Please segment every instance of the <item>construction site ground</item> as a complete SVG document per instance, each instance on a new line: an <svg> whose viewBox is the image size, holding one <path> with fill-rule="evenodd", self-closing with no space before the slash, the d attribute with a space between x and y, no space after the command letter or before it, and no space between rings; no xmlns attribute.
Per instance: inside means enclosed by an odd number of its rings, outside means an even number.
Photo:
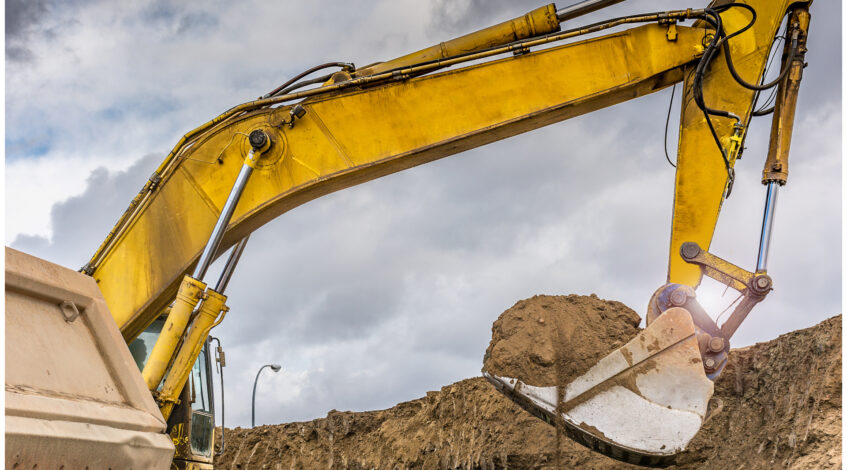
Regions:
<svg viewBox="0 0 847 470"><path fill-rule="evenodd" d="M478 377L463 380L386 410L359 412L331 411L324 419L247 428L227 429L225 452L216 459L216 469L245 469L336 468L343 469L500 469L638 469L583 448L498 393L485 379ZM841 314L810 328L787 333L771 341L733 350L727 367L715 384L715 395L723 407L706 422L685 453L679 455L671 469L841 469L841 387L842 367ZM596 361L638 334L639 316L625 305L591 296L538 296L518 302L498 318L492 329L492 341L484 357L485 368L511 377L532 377L536 385L551 385L580 374Z"/></svg>

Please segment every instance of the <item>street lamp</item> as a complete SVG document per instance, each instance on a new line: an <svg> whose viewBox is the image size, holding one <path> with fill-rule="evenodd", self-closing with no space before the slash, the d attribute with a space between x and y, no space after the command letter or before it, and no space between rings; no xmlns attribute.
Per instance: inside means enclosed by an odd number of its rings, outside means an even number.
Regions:
<svg viewBox="0 0 847 470"><path fill-rule="evenodd" d="M252 399L252 408L251 427L255 427L255 407L256 387L260 373L264 368L269 367L275 372L281 371L281 365L277 364L267 364L262 366L257 373L254 383Z"/></svg>

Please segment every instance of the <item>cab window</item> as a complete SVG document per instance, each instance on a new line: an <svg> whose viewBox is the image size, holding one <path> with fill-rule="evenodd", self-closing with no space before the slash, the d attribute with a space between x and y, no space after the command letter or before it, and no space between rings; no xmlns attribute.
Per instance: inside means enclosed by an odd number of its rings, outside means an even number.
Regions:
<svg viewBox="0 0 847 470"><path fill-rule="evenodd" d="M148 359L165 323L165 318L161 317L155 321L133 341L129 345L130 351L139 369L142 370Z"/></svg>
<svg viewBox="0 0 847 470"><path fill-rule="evenodd" d="M204 345L203 349L192 369L189 380L191 403L191 418L190 443L192 452L199 455L211 456L211 440L214 424L211 403L211 395L208 387L209 374L207 345Z"/></svg>

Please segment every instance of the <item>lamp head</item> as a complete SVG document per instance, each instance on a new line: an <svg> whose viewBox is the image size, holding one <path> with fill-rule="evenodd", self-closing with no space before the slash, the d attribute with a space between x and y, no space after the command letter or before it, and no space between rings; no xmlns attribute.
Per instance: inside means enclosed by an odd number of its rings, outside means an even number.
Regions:
<svg viewBox="0 0 847 470"><path fill-rule="evenodd" d="M269 366L271 367L271 369L275 372L277 372L282 369L280 364L273 364Z"/></svg>

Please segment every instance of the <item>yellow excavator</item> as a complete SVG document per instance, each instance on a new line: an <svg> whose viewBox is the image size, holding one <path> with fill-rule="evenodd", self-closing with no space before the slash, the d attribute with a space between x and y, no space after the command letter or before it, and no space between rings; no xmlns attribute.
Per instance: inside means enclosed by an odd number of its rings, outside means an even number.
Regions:
<svg viewBox="0 0 847 470"><path fill-rule="evenodd" d="M793 122L806 51L810 0L716 0L707 7L625 16L567 29L560 25L622 0L588 0L562 9L550 4L514 19L393 60L360 67L340 62L314 66L259 98L234 107L184 135L151 176L80 273L6 248L6 468L212 468L214 448L210 332L227 314L225 290L251 232L288 211L322 195L683 83L667 283L653 293L646 315L646 329L568 385L538 388L521 377L501 377L488 370L482 373L502 393L584 445L622 461L651 466L664 466L686 447L708 416L713 384L726 365L731 338L754 306L773 288L766 268L778 188L786 183ZM735 163L741 157L751 118L772 114L770 144L764 159L765 206L757 265L750 272L708 252L720 208L732 191ZM738 291L742 298L726 322L718 326L697 302L695 291L704 274ZM784 38L779 74L766 84L768 60L777 37ZM209 265L233 247L220 278L208 280ZM776 91L773 108L759 107L757 99L764 90Z"/></svg>

